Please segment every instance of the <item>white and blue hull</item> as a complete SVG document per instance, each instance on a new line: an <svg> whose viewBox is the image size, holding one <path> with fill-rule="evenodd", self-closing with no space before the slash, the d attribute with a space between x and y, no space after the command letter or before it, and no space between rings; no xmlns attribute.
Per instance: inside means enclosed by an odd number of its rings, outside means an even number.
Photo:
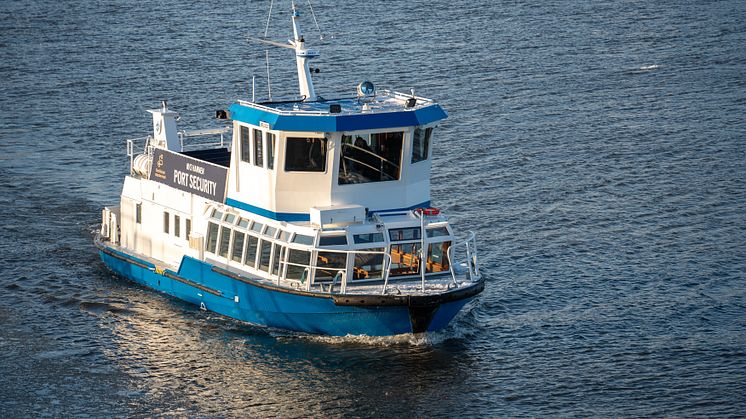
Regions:
<svg viewBox="0 0 746 419"><path fill-rule="evenodd" d="M409 333L435 332L445 328L461 309L483 289L483 281L477 282L469 289L461 289L456 293L423 296L423 298L373 295L359 296L307 292L275 288L246 277L236 275L205 262L185 256L177 272L166 269L161 272L153 264L98 242L101 259L116 274L151 288L165 293L205 309L242 321L258 325L307 333L337 336L354 335L385 336Z"/></svg>

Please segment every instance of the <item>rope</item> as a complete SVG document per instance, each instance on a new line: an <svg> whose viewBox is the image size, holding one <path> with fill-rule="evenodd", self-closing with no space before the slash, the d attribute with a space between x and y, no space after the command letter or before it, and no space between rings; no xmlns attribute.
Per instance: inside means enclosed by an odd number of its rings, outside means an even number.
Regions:
<svg viewBox="0 0 746 419"><path fill-rule="evenodd" d="M323 33L321 32L320 27L317 20L314 10L311 3L311 0L308 0L309 9L310 9L312 16L318 32L319 32L320 35L320 39L324 39Z"/></svg>

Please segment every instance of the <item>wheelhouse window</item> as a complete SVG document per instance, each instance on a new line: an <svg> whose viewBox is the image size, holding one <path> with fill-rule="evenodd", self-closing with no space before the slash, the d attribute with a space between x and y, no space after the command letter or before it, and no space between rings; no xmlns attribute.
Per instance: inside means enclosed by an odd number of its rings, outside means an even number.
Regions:
<svg viewBox="0 0 746 419"><path fill-rule="evenodd" d="M427 159L428 157L430 139L432 134L432 128L423 129L418 127L414 129L413 135L411 163L416 163Z"/></svg>
<svg viewBox="0 0 746 419"><path fill-rule="evenodd" d="M254 143L254 163L256 166L263 167L263 140L262 131L257 129L253 129Z"/></svg>
<svg viewBox="0 0 746 419"><path fill-rule="evenodd" d="M180 237L180 227L181 225L180 220L180 216L178 215L174 215L174 235L178 237Z"/></svg>
<svg viewBox="0 0 746 419"><path fill-rule="evenodd" d="M267 169L274 169L274 164L275 152L274 154L275 146L275 135L271 133L266 133L267 163Z"/></svg>
<svg viewBox="0 0 746 419"><path fill-rule="evenodd" d="M250 163L251 150L249 134L249 128L244 126L240 126L239 133L241 149L240 152L241 157L241 161L245 162Z"/></svg>
<svg viewBox="0 0 746 419"><path fill-rule="evenodd" d="M403 139L403 132L344 135L342 141L341 156L338 183L342 185L396 180L400 179L401 158Z"/></svg>
<svg viewBox="0 0 746 419"><path fill-rule="evenodd" d="M286 141L285 171L318 172L324 172L326 169L326 162L327 138L306 138L288 137Z"/></svg>

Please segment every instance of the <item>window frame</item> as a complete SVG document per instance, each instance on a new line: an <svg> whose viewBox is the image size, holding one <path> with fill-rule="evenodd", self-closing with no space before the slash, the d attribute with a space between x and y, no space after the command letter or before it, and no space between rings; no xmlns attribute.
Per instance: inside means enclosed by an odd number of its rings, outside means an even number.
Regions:
<svg viewBox="0 0 746 419"><path fill-rule="evenodd" d="M368 131L350 131L342 132L339 154L339 169L337 175L337 185L342 186L386 182L390 182L401 181L404 171L404 167L405 160L404 156L408 134L407 130L399 129L378 130ZM372 179L359 182L355 182L343 181L342 174L342 165L345 158L352 158L352 156L345 156L344 151L345 139L348 138L353 146L358 137L362 138L366 143L369 148L374 147L376 143L381 141L379 136L389 136L395 134L400 134L400 146L397 155L398 159L396 176L391 178L384 178L384 174L391 175L388 171L379 170L379 180ZM384 156L371 149L369 153L390 162ZM370 168L372 167L361 160L357 164Z"/></svg>
<svg viewBox="0 0 746 419"><path fill-rule="evenodd" d="M142 224L142 204L141 202L135 204L135 220L136 224Z"/></svg>
<svg viewBox="0 0 746 419"><path fill-rule="evenodd" d="M411 153L411 164L415 164L429 159L430 151L430 146L433 129L435 127L427 127L417 126L412 130ZM424 144L422 148L422 154L418 154L416 159L415 152L415 137L419 138L422 145L424 141ZM420 135L416 135L419 130Z"/></svg>
<svg viewBox="0 0 746 419"><path fill-rule="evenodd" d="M285 173L327 173L328 171L329 144L330 140L326 137L314 137L310 136L302 137L288 137L290 136L284 138L284 163L283 168ZM297 140L317 140L321 141L323 145L321 148L323 155L321 159L322 165L321 170L295 169L288 168L290 155L289 150L291 141Z"/></svg>
<svg viewBox="0 0 746 419"><path fill-rule="evenodd" d="M239 124L239 140L240 150L239 155L240 161L251 164L251 155L252 153L250 135L250 128L247 126Z"/></svg>
<svg viewBox="0 0 746 419"><path fill-rule="evenodd" d="M264 135L266 143L265 144L266 154L267 152L266 165L267 169L274 170L274 161L276 157L275 149L276 143L276 134L269 132L265 132L265 135Z"/></svg>
<svg viewBox="0 0 746 419"><path fill-rule="evenodd" d="M164 211L163 214L163 232L166 234L170 234L170 214L168 211Z"/></svg>
<svg viewBox="0 0 746 419"><path fill-rule="evenodd" d="M254 165L258 167L264 167L264 135L262 130L257 128L252 128L252 153Z"/></svg>

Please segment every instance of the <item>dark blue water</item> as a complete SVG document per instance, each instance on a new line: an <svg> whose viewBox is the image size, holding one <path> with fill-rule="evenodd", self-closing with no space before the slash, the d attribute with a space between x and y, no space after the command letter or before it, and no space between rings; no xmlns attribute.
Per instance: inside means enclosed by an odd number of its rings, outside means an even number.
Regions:
<svg viewBox="0 0 746 419"><path fill-rule="evenodd" d="M740 416L746 412L746 123L746 5L741 1L562 1L558 2L444 1L316 1L315 8L323 31L334 40L323 44L316 87L320 94L350 93L361 79L438 99L451 115L436 133L432 199L464 230L476 230L488 285L480 301L444 333L426 340L309 338L251 327L219 317L112 276L98 260L91 240L102 206L116 202L128 166L123 139L148 134L151 123L146 111L164 98L182 114L182 128L205 128L215 110L250 95L251 76L257 76L258 95L267 96L263 48L244 43L245 35L263 35L268 2L82 1L0 2L0 410L4 417L53 416L412 416ZM291 54L272 50L272 93L277 98L297 91ZM281 40L289 36L287 5L278 4L269 35ZM304 22L312 45L314 25L308 13Z"/></svg>

